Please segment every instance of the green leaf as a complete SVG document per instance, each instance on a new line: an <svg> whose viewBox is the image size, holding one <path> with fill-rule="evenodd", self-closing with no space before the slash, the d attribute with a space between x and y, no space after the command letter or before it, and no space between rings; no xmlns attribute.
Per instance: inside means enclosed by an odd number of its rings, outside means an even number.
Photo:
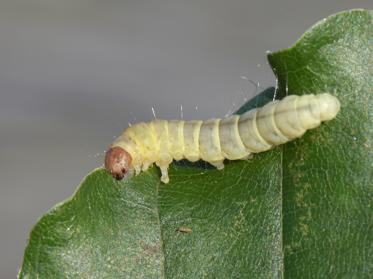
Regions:
<svg viewBox="0 0 373 279"><path fill-rule="evenodd" d="M369 278L373 271L373 112L373 35L372 12L356 10L334 16L320 23L304 35L298 43L291 48L270 55L269 60L277 75L282 94L286 91L286 85L290 92L301 94L312 92L333 92L339 99L342 105L341 111L336 120L308 133L301 140L285 145L283 153L283 228L285 277L298 278L305 274L312 274L312 278Z"/></svg>
<svg viewBox="0 0 373 279"><path fill-rule="evenodd" d="M293 48L268 55L279 81L279 95L286 95L286 88L293 94L317 93L327 91L339 96L343 108L336 119L306 134L302 139L254 156L252 160L228 162L224 170L219 171L204 164L176 163L170 169L170 184L160 184L158 169L154 168L131 179L117 182L104 170L98 169L87 176L71 199L55 207L40 219L32 230L19 277L24 278L257 278L368 278L373 271L373 212L372 208L373 194L373 121L372 58L373 48L372 13L360 10L342 13L326 19L307 32ZM239 113L271 100L274 91L269 89L244 106ZM184 233L181 227L189 228Z"/></svg>
<svg viewBox="0 0 373 279"><path fill-rule="evenodd" d="M269 55L269 61L278 78L280 91L283 95L288 87L289 92L298 94L330 92L337 96L341 103L341 111L337 118L318 129L310 131L301 139L283 146L283 223L284 275L289 278L298 278L306 276L314 278L367 278L372 276L373 268L373 29L372 12L361 10L355 10L335 15L322 21L309 31L291 48Z"/></svg>
<svg viewBox="0 0 373 279"><path fill-rule="evenodd" d="M31 234L20 277L69 278L79 277L96 278L198 278L205 277L224 278L239 277L243 274L252 274L267 278L279 273L282 260L281 241L281 171L280 148L246 162L229 162L223 171L219 171L203 163L195 164L180 162L170 167L170 184L160 184L158 168L154 168L131 179L119 182L113 179L107 171L100 169L95 171L86 178L72 199L53 209L38 222ZM179 231L180 226L189 228L193 231L185 234ZM275 90L271 89L263 93L273 95ZM251 103L256 104L261 97L257 97Z"/></svg>

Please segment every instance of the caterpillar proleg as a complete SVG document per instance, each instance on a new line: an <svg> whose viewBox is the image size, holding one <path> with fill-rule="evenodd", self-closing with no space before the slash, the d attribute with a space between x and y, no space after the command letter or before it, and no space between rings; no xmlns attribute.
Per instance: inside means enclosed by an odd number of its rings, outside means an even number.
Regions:
<svg viewBox="0 0 373 279"><path fill-rule="evenodd" d="M340 104L337 98L327 93L316 95L311 94L301 96L291 95L279 101L273 101L260 108L253 109L240 116L235 115L222 119L212 119L205 121L162 120L156 119L147 123L139 123L126 129L121 136L114 140L106 154L105 161L105 167L118 180L123 178L125 173L134 170L137 175L154 163L160 168L162 174L161 181L165 183L169 183L168 170L169 165L174 160L186 159L193 162L201 159L220 169L224 168L223 159L236 160L247 159L253 153L259 153L302 136L307 130L315 128L325 121L333 119L340 110Z"/></svg>

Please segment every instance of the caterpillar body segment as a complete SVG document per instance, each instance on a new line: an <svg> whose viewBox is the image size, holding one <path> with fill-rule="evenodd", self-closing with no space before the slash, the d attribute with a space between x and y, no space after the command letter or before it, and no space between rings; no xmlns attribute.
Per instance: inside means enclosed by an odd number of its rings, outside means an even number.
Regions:
<svg viewBox="0 0 373 279"><path fill-rule="evenodd" d="M301 96L293 95L287 96L283 100L270 102L261 108L251 110L240 116L235 115L222 119L212 119L205 121L161 120L157 119L147 123L139 123L128 128L111 145L105 157L105 166L115 178L122 179L125 173L132 170L137 174L145 170L154 163L161 169L162 175L161 180L165 183L169 183L168 166L175 160L186 159L193 162L201 159L220 169L224 168L223 159L236 160L248 159L253 153L262 152L301 136L308 130L315 128L325 121L333 119L340 110L340 104L337 98L327 93L316 95L311 94Z"/></svg>
<svg viewBox="0 0 373 279"><path fill-rule="evenodd" d="M240 135L239 128L238 124L241 116L234 115L221 120L219 124L219 135L220 139L221 153L223 157L229 160L236 160L246 158L242 155L246 153L248 157L250 154L246 148Z"/></svg>
<svg viewBox="0 0 373 279"><path fill-rule="evenodd" d="M185 121L184 125L183 134L184 150L183 154L183 158L184 158L192 162L198 161L200 157L200 147L199 140L201 128L203 121L198 121L195 120L191 121Z"/></svg>

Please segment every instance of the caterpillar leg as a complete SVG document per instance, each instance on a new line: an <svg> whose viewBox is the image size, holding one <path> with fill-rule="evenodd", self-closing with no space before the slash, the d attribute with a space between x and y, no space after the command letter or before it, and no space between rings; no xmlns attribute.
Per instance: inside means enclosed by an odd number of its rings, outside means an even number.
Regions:
<svg viewBox="0 0 373 279"><path fill-rule="evenodd" d="M142 167L142 171L144 171L148 170L148 168L153 164L149 162L147 162L143 164Z"/></svg>
<svg viewBox="0 0 373 279"><path fill-rule="evenodd" d="M251 153L250 154L246 156L239 160L248 160L252 159L254 155Z"/></svg>
<svg viewBox="0 0 373 279"><path fill-rule="evenodd" d="M169 182L168 169L169 165L161 165L163 166L159 166L161 171L161 181L166 184Z"/></svg>
<svg viewBox="0 0 373 279"><path fill-rule="evenodd" d="M135 175L139 175L141 172L141 166L140 165L136 165L135 167L134 165L134 169Z"/></svg>
<svg viewBox="0 0 373 279"><path fill-rule="evenodd" d="M221 161L209 162L211 165L215 166L218 170L222 170L224 168L224 164L222 159Z"/></svg>

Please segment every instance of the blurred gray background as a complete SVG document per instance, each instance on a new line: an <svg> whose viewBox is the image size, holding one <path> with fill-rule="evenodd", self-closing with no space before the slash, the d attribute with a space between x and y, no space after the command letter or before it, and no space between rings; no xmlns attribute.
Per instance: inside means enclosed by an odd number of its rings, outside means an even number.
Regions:
<svg viewBox="0 0 373 279"><path fill-rule="evenodd" d="M373 0L283 0L279 1L259 0L195 0L130 0L0 0L0 278L15 278L21 262L29 231L40 216L55 204L70 196L87 173L102 164L104 149L130 123L153 119L152 106L158 118L180 118L182 105L184 119L221 117L233 111L260 90L275 84L275 79L266 61L266 52L289 47L311 25L329 15L350 8L373 8Z"/></svg>

